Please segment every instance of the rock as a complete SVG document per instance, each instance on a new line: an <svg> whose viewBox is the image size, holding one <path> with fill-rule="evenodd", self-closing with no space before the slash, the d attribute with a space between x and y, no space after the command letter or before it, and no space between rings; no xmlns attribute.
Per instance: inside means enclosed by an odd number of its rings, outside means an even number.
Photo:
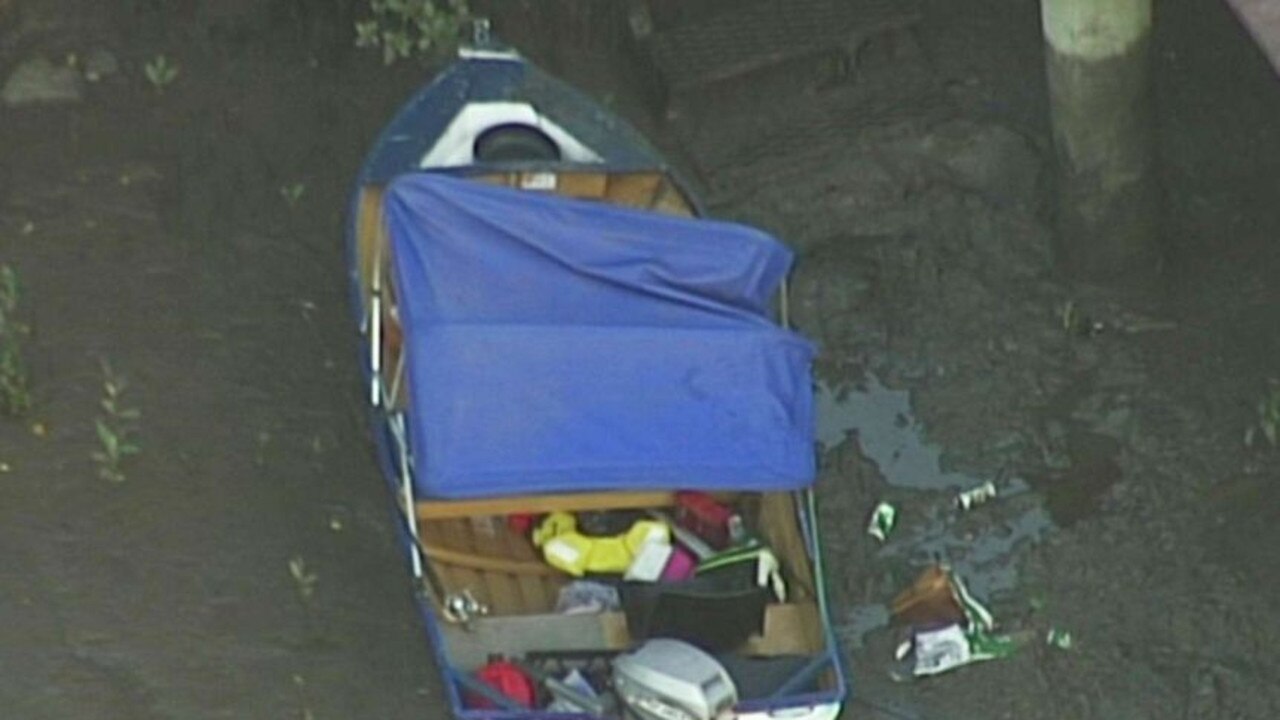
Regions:
<svg viewBox="0 0 1280 720"><path fill-rule="evenodd" d="M9 77L0 91L0 99L7 107L18 107L34 105L78 102L82 96L82 80L74 68L56 65L44 58L38 57L20 64Z"/></svg>
<svg viewBox="0 0 1280 720"><path fill-rule="evenodd" d="M119 64L117 58L108 50L101 48L96 48L87 54L83 63L83 70L85 79L90 82L97 82L107 77L116 75L119 71Z"/></svg>

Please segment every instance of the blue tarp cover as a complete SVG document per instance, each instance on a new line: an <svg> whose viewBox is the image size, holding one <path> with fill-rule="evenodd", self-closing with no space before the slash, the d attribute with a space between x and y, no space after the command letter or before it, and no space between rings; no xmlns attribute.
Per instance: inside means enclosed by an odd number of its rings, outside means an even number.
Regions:
<svg viewBox="0 0 1280 720"><path fill-rule="evenodd" d="M428 174L411 174L394 180L384 200L407 355L411 442L417 493L440 498L470 498L535 493L656 488L767 490L800 488L813 481L812 345L768 319L768 303L792 261L790 252L764 232L731 223L684 219Z"/></svg>

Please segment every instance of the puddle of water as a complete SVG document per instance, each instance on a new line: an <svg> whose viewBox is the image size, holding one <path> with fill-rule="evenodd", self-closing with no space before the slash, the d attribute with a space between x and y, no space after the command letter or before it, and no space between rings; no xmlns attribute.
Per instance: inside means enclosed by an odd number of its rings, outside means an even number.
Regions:
<svg viewBox="0 0 1280 720"><path fill-rule="evenodd" d="M954 519L936 509L924 523L911 528L904 528L902 537L881 549L880 556L884 558L899 558L922 566L936 559L941 560L953 568L975 597L988 601L1017 587L1018 574L1014 556L1020 546L1036 544L1044 540L1055 527L1049 514L1039 502L1014 512L992 509L993 518L977 528L961 530Z"/></svg>
<svg viewBox="0 0 1280 720"><path fill-rule="evenodd" d="M874 463L888 484L913 491L910 500L899 501L899 509L908 517L877 553L877 560L922 568L939 560L951 566L977 598L985 602L1016 588L1018 579L1015 555L1022 546L1039 543L1056 527L1040 497L1019 477L997 482L998 497L968 512L961 512L955 505L956 491L979 486L986 480L941 469L942 448L927 442L924 426L912 414L909 391L888 389L876 378L870 375L865 383L840 395L821 384L817 390L818 439L825 453L855 434L864 455ZM867 634L888 625L891 616L885 604L869 604L852 607L837 629L846 643L858 648Z"/></svg>
<svg viewBox="0 0 1280 720"><path fill-rule="evenodd" d="M847 611L844 623L839 623L835 629L843 644L847 647L856 649L862 647L865 636L874 631L888 626L891 618L889 608L883 604L865 604L856 606Z"/></svg>
<svg viewBox="0 0 1280 720"><path fill-rule="evenodd" d="M900 529L876 556L879 562L899 563L921 570L939 559L949 565L964 582L971 593L982 602L989 602L1018 588L1018 573L1016 555L1022 546L1042 542L1055 527L1047 510L1037 501L1014 512L991 510L999 515L977 528L969 527L972 523L959 523L949 512L935 506L924 523ZM861 647L866 634L888 626L891 615L884 604L865 604L852 607L837 628L844 642L853 648Z"/></svg>
<svg viewBox="0 0 1280 720"><path fill-rule="evenodd" d="M1123 472L1117 460L1120 450L1119 443L1110 437L1089 431L1077 430L1069 434L1068 453L1071 464L1064 470L1032 479L1035 489L1045 498L1045 503L1055 525L1060 528L1067 528L1100 510L1103 497L1122 479Z"/></svg>
<svg viewBox="0 0 1280 720"><path fill-rule="evenodd" d="M875 376L868 376L867 382L840 395L820 383L816 391L817 436L824 452L844 442L851 433L856 433L862 452L877 465L886 481L897 487L940 490L972 487L981 483L965 474L944 472L941 467L942 449L926 442L924 430L911 411L909 391L887 389Z"/></svg>

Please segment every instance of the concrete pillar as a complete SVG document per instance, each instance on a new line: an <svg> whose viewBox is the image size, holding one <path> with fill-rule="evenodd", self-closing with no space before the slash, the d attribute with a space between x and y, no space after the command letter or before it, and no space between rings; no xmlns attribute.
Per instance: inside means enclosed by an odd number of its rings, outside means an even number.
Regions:
<svg viewBox="0 0 1280 720"><path fill-rule="evenodd" d="M1152 23L1152 0L1041 0L1053 128L1058 164L1058 233L1060 261L1077 277L1102 281L1154 274L1158 267L1158 194L1152 167L1154 140L1150 115L1149 52Z"/></svg>

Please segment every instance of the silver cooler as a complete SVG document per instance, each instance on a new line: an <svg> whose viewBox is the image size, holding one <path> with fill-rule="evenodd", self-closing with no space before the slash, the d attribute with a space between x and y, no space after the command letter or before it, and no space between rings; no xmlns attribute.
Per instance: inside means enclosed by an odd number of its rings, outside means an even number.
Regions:
<svg viewBox="0 0 1280 720"><path fill-rule="evenodd" d="M690 644L674 639L651 639L634 651L617 657L613 663L613 683L616 691L629 711L640 720L711 720L726 715L737 702L737 690L725 668L711 656Z"/></svg>

